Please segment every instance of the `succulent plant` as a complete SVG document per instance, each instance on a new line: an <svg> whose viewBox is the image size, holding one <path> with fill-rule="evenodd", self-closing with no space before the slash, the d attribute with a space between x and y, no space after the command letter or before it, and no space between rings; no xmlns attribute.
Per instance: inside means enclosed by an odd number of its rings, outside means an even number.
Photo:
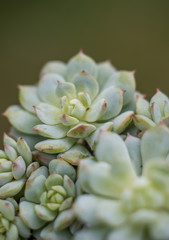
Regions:
<svg viewBox="0 0 169 240"><path fill-rule="evenodd" d="M169 98L163 93L158 89L155 95L151 98L150 102L149 102L142 96L141 95L137 97L136 106L136 114L134 117L134 122L137 128L141 130L145 130L147 129L155 126L162 121L163 121L169 117Z"/></svg>
<svg viewBox="0 0 169 240"><path fill-rule="evenodd" d="M32 230L37 230L45 226L48 222L53 225L53 231L57 232L69 227L75 220L75 216L73 211L71 208L73 202L76 195L76 187L74 182L76 179L76 171L73 166L61 159L53 159L49 164L49 168L43 166L34 171L27 180L25 189L24 198L19 205L19 215L27 227ZM42 234L45 234L45 229Z"/></svg>
<svg viewBox="0 0 169 240"><path fill-rule="evenodd" d="M96 160L89 158L80 162L79 178L80 184L83 189L87 194L79 196L74 206L74 210L77 215L87 226L83 229L75 234L74 240L98 239L96 240L144 240L142 239L162 240L169 239L169 233L168 229L169 219L169 165L168 161L169 157L169 131L167 127L162 124L147 131L140 139L129 135L124 142L118 134L107 132L102 132L95 152Z"/></svg>
<svg viewBox="0 0 169 240"><path fill-rule="evenodd" d="M16 196L22 189L24 187L26 179L28 178L31 173L39 167L39 163L37 162L32 162L32 154L29 147L26 142L23 138L18 138L17 142L6 134L4 134L4 150L0 150L0 198L3 199L10 197Z"/></svg>
<svg viewBox="0 0 169 240"><path fill-rule="evenodd" d="M125 240L169 240L169 234L169 145L169 100L167 96L158 90L149 103L141 93L135 91L135 84L134 71L118 71L108 62L97 63L91 58L81 52L70 59L67 64L57 61L47 63L40 72L40 79L36 85L19 86L19 105L10 106L3 115L7 117L12 126L9 135L4 134L4 150L0 150L0 240L21 240L25 239L44 240Z"/></svg>
<svg viewBox="0 0 169 240"><path fill-rule="evenodd" d="M25 134L32 135L32 141L36 142L35 148L40 151L52 154L68 151L76 142L80 138L86 138L97 129L99 123L110 121L120 113L123 107L129 106L133 100L135 91L135 85L134 72L122 71L116 71L112 65L108 62L96 64L92 59L81 52L69 61L67 65L61 62L48 62L43 68L40 75L40 80L37 85L19 86L19 97L20 105L10 106L4 114L8 119L14 128ZM41 135L44 140L37 138L37 134Z"/></svg>
<svg viewBox="0 0 169 240"><path fill-rule="evenodd" d="M18 209L18 205L16 201L14 199L8 198L5 200L0 199L0 239L3 240L15 240L22 239L19 237L27 238L27 240L30 236L30 232L29 229L28 229L20 218L21 217L16 216L16 213Z"/></svg>

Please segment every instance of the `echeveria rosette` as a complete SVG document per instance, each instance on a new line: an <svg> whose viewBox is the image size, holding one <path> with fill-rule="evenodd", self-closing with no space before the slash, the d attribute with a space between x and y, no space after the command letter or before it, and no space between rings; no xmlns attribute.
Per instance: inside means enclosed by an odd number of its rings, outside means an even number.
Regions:
<svg viewBox="0 0 169 240"><path fill-rule="evenodd" d="M165 240L169 239L169 233L168 229L169 219L169 131L165 125L160 125L148 130L140 139L129 135L125 142L117 134L108 132L102 132L95 152L97 161L91 159L87 159L80 162L79 171L79 178L80 184L84 191L89 194L79 196L74 206L74 210L79 219L85 223L86 227L82 230L76 233L74 239L77 240L85 240L89 239L98 240L148 240Z"/></svg>
<svg viewBox="0 0 169 240"><path fill-rule="evenodd" d="M26 179L28 178L31 173L39 167L39 163L37 162L32 162L32 154L30 149L28 145L24 139L20 138L16 141L10 137L6 134L4 134L4 152L2 149L0 152L0 198L14 197L15 196L21 191L25 184Z"/></svg>
<svg viewBox="0 0 169 240"><path fill-rule="evenodd" d="M134 122L137 128L141 130L147 130L147 129L155 126L161 122L162 121L164 121L169 118L169 98L163 93L158 89L155 95L151 98L150 102L148 102L145 98L144 100L144 96L138 96L136 102L136 114L134 117Z"/></svg>
<svg viewBox="0 0 169 240"><path fill-rule="evenodd" d="M134 73L125 71L117 71L107 62L96 64L95 61L81 52L71 59L67 65L60 62L52 62L45 65L41 72L41 77L37 86L19 86L19 98L21 106L16 105L9 107L5 113L11 124L18 130L26 134L31 134L33 140L38 134L47 139L43 141L40 140L34 147L41 151L52 154L66 151L72 147L79 138L86 138L92 134L97 129L97 125L111 120L121 113L122 107L129 106L134 97L135 87Z"/></svg>
<svg viewBox="0 0 169 240"><path fill-rule="evenodd" d="M17 203L14 199L8 198L5 200L0 199L0 239L3 240L20 240L22 236L22 239L27 239L29 238L31 234L29 229L28 229L20 218L19 216L16 216L18 208L18 204Z"/></svg>
<svg viewBox="0 0 169 240"><path fill-rule="evenodd" d="M75 220L75 216L73 211L71 207L73 202L76 195L76 189L74 181L76 180L76 171L72 165L61 159L53 159L49 164L49 168L42 166L32 173L26 183L25 192L23 201L19 205L19 215L23 221L29 229L38 230L42 228L47 224L52 224L53 228L53 231L57 232L69 227ZM45 231L45 229L42 234L43 235Z"/></svg>

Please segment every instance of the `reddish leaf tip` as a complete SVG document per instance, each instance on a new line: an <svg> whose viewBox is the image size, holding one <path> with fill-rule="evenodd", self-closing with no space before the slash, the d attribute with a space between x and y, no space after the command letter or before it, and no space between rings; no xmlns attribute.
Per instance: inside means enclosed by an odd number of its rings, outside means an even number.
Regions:
<svg viewBox="0 0 169 240"><path fill-rule="evenodd" d="M132 74L135 75L136 71L137 70L135 70L131 71Z"/></svg>
<svg viewBox="0 0 169 240"><path fill-rule="evenodd" d="M6 112L4 112L3 111L2 116L5 116L6 118Z"/></svg>
<svg viewBox="0 0 169 240"><path fill-rule="evenodd" d="M80 48L79 54L83 54L83 50L81 49Z"/></svg>

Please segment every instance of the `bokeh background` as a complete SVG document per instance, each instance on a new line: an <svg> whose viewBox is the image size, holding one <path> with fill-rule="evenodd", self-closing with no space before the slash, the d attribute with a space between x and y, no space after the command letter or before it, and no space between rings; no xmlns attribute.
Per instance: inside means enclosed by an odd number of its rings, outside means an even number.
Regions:
<svg viewBox="0 0 169 240"><path fill-rule="evenodd" d="M28 84L35 83L38 79L40 69L45 62L49 60L59 59L65 61L75 54L81 49L97 61L110 59L115 66L119 69L136 70L137 89L147 94L149 98L153 95L157 87L169 95L169 0L128 0L94 1L90 0L80 1L66 0L44 1L7 1L0 2L0 112L2 113L9 105L17 103L17 84ZM0 139L2 139L2 132L8 131L9 125L6 119L0 116Z"/></svg>

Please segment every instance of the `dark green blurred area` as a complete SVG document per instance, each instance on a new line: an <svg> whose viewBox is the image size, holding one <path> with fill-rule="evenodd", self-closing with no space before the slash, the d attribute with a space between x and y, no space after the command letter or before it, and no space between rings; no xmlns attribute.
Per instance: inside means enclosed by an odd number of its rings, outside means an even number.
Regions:
<svg viewBox="0 0 169 240"><path fill-rule="evenodd" d="M0 112L2 113L9 105L17 103L17 84L30 84L37 81L40 69L45 62L56 59L66 61L81 49L97 61L102 61L108 59L119 69L136 70L137 89L151 97L157 87L169 95L169 0L142 0L92 1L48 1L5 1L0 3L0 81L1 85L0 104ZM3 132L8 130L9 126L6 119L2 117L0 119L0 138Z"/></svg>

